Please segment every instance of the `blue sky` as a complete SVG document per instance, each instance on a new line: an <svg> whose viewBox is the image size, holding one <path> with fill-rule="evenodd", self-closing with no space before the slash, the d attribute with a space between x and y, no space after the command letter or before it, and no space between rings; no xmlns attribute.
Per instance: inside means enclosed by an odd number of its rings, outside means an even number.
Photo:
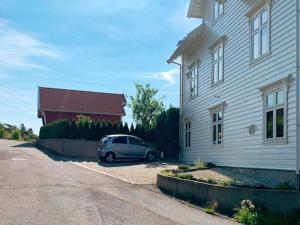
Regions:
<svg viewBox="0 0 300 225"><path fill-rule="evenodd" d="M37 118L37 87L41 86L107 92L123 93L127 95L135 95L134 83L148 83L160 89L159 93L160 97L164 96L164 102L166 106L171 105L178 106L179 92L179 84L178 65L169 65L165 62L175 48L178 41L201 22L186 18L189 0L88 0L53 0L49 1L31 0L22 1L16 0L1 0L0 6L0 121L18 125L21 121L28 127L32 127L36 133L41 125L41 120ZM130 110L126 109L128 115L125 119L128 123L132 121Z"/></svg>

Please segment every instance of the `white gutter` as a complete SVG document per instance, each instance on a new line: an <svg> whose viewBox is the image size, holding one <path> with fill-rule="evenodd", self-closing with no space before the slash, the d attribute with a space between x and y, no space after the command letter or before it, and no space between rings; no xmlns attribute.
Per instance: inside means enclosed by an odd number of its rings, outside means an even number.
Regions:
<svg viewBox="0 0 300 225"><path fill-rule="evenodd" d="M181 137L182 139L181 132L182 134L181 127L181 123L182 107L182 99L183 91L182 93L183 87L182 78L183 72L183 68L182 64L172 61L168 61L169 64L171 64L171 63L179 66L180 70L180 88L179 105L180 112L179 119L179 145L180 149L179 156L179 162L181 162L181 154L182 144ZM183 60L182 61L183 63Z"/></svg>
<svg viewBox="0 0 300 225"><path fill-rule="evenodd" d="M296 0L297 9L296 14L297 21L296 22L296 28L297 42L296 46L297 56L296 78L296 86L297 91L296 98L297 98L296 103L296 149L296 178L297 176L296 187L297 191L299 191L300 189L300 176L299 172L300 168L300 57L299 53L300 49L300 27L299 29L300 23L300 0Z"/></svg>

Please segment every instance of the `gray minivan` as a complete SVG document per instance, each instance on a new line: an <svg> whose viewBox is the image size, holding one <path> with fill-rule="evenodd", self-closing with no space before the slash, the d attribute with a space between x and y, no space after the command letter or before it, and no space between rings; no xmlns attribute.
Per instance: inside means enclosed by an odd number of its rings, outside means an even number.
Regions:
<svg viewBox="0 0 300 225"><path fill-rule="evenodd" d="M153 161L158 157L158 152L154 149L148 144L141 139L137 137L129 135L125 135L119 134L121 135L108 135L104 137L100 140L100 146L97 150L97 152L99 159L109 162L113 162L118 159L145 159L149 161Z"/></svg>

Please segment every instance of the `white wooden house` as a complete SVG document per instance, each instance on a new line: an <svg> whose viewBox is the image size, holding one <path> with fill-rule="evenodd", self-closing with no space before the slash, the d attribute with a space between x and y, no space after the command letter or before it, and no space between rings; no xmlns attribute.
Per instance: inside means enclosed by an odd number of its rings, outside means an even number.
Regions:
<svg viewBox="0 0 300 225"><path fill-rule="evenodd" d="M188 17L199 18L199 26L188 34L180 43L168 61L169 63L181 61L180 96L181 120L181 161L190 162L197 160L212 162L219 166L287 171L292 171L293 175L299 170L299 123L299 74L299 16L297 12L300 0L191 0L188 12Z"/></svg>

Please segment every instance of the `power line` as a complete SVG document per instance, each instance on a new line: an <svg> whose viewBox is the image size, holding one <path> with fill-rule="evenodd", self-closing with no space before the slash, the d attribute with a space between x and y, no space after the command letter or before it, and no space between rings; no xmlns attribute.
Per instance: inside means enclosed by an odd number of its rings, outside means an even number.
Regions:
<svg viewBox="0 0 300 225"><path fill-rule="evenodd" d="M83 84L90 85L102 86L111 87L121 87L119 88L129 87L128 85L124 84L113 84L101 83L82 81L76 80L72 80L57 78L56 77L54 78L39 76L23 75L16 74L12 75L9 76L13 77L19 77L33 79L39 79L56 81L60 82L73 83ZM157 88L165 92L179 93L178 92L177 90L171 90L164 88Z"/></svg>

